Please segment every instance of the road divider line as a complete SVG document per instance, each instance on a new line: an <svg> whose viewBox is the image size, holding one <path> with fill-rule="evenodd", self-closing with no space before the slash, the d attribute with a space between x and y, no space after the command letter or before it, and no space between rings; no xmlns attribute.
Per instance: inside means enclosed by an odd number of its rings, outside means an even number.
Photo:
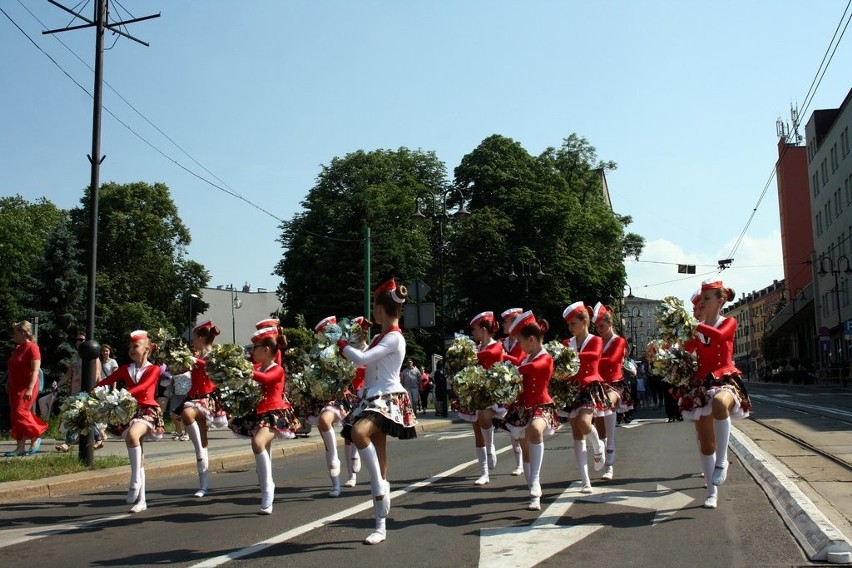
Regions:
<svg viewBox="0 0 852 568"><path fill-rule="evenodd" d="M263 541L229 553L211 558L199 563L192 565L192 568L213 568L232 561L257 553L275 545L280 544L314 530L328 525L374 507L371 500L279 534ZM405 494L428 486L467 468L477 463L477 460L471 460L444 471L421 481L416 482L404 488L391 492L391 498L394 499ZM500 449L495 453L500 454L512 449L511 445Z"/></svg>
<svg viewBox="0 0 852 568"><path fill-rule="evenodd" d="M74 523L56 524L45 527L29 527L13 529L9 529L0 531L0 548L6 547L64 533L88 528L94 525L100 524L123 519L129 517L129 514L120 514L107 517Z"/></svg>

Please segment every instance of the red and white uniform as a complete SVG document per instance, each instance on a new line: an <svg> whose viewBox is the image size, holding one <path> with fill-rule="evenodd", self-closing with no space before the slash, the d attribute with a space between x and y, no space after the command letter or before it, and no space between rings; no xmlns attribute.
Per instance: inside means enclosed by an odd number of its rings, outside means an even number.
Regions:
<svg viewBox="0 0 852 568"><path fill-rule="evenodd" d="M614 333L604 345L599 366L599 372L606 385L606 390L614 392L619 396L615 412L626 412L632 409L633 405L629 398L629 391L626 391L623 374L623 368L627 345L626 339ZM626 397L624 392L628 392Z"/></svg>
<svg viewBox="0 0 852 568"><path fill-rule="evenodd" d="M161 373L161 366L147 362L141 367L137 367L136 362L121 366L113 373L107 377L97 382L95 386L107 386L122 381L130 394L136 399L138 407L136 413L127 425L121 426L110 426L108 431L119 436L125 436L132 425L136 423L144 423L148 428L148 432L145 436L145 440L160 440L164 432L164 426L161 408L156 399L156 391Z"/></svg>

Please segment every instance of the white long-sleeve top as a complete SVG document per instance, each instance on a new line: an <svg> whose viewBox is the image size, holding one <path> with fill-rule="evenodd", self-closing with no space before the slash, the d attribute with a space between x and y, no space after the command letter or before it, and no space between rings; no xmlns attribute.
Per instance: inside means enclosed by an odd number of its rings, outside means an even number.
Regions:
<svg viewBox="0 0 852 568"><path fill-rule="evenodd" d="M343 355L349 359L357 366L365 365L365 382L359 394L363 398L370 398L384 394L401 393L406 392L400 381L400 370L405 356L406 342L400 331L393 330L383 335L378 336L365 351L361 351L348 344L343 350Z"/></svg>

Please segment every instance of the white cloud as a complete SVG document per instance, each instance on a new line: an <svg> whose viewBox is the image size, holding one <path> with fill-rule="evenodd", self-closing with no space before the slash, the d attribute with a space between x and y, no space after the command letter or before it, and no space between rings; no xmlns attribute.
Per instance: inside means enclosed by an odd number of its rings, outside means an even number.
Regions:
<svg viewBox="0 0 852 568"><path fill-rule="evenodd" d="M660 299L671 294L685 300L699 287L702 280L718 273L718 261L728 257L735 241L728 242L716 251L687 251L677 244L665 239L658 239L647 243L638 262L627 258L626 265L629 284L635 296ZM726 284L734 288L738 295L762 289L783 278L783 267L780 234L777 230L768 235L755 237L745 236L733 256L734 260L730 268L720 273ZM696 274L691 275L677 273L677 264L696 264Z"/></svg>

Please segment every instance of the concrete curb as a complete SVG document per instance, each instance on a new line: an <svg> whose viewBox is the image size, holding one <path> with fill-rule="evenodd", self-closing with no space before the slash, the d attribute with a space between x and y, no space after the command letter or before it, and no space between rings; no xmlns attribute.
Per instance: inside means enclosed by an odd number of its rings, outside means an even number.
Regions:
<svg viewBox="0 0 852 568"><path fill-rule="evenodd" d="M0 484L0 504L16 503L34 500L44 500L57 496L78 494L95 489L128 484L128 468L124 466L114 468L86 471L35 480L24 480L4 483ZM162 458L147 458L145 466L146 474L162 478L196 473L195 461L188 455L178 457ZM238 450L227 450L215 453L211 458L209 466L211 471L225 471L234 470L254 465L254 459L246 439L246 446ZM273 460L310 453L324 452L324 443L319 439L297 439L293 441L280 443L273 446ZM450 418L418 423L417 429L418 433L441 429L453 423ZM338 436L338 446L343 445L343 439Z"/></svg>
<svg viewBox="0 0 852 568"><path fill-rule="evenodd" d="M825 516L819 509L795 484L790 478L794 475L788 468L771 456L764 456L753 441L742 431L734 427L731 431L730 445L739 458L751 474L760 484L810 560L815 561L827 561L833 563L844 563L852 561L852 544Z"/></svg>

